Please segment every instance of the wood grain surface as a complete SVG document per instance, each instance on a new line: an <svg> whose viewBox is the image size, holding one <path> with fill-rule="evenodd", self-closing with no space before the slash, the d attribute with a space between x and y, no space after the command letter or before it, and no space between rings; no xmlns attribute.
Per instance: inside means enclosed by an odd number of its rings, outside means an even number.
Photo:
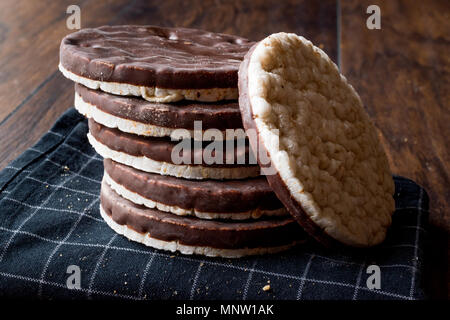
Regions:
<svg viewBox="0 0 450 320"><path fill-rule="evenodd" d="M430 295L435 298L447 298L449 285L448 266L448 250L450 226L449 161L450 114L449 110L450 60L450 2L443 0L421 2L405 1L362 1L350 0L340 1L286 0L221 1L215 0L176 1L112 0L107 1L1 0L0 8L0 169L37 141L51 126L58 116L73 104L73 84L57 71L59 44L63 36L71 32L66 25L68 5L77 4L81 9L81 27L93 27L108 24L147 24L192 27L238 35L258 40L274 32L285 31L303 35L325 50L335 62L339 62L343 73L360 94L369 113L379 129L380 136L387 151L393 172L412 179L425 187L431 197L430 218L430 245L426 279ZM375 3L381 7L381 30L366 29L366 7Z"/></svg>
<svg viewBox="0 0 450 320"><path fill-rule="evenodd" d="M449 107L450 95L450 1L444 1L358 1L341 1L341 70L358 92L378 129L393 172L414 180L426 189L430 197L430 219L431 227L428 235L431 241L428 250L428 284L435 295L445 297L449 282L448 271L449 259L448 250L450 226L450 217L448 213L450 201L450 155L449 151L450 133L450 111ZM369 5L377 3L381 10L381 30L370 30L365 27L367 18L366 9Z"/></svg>

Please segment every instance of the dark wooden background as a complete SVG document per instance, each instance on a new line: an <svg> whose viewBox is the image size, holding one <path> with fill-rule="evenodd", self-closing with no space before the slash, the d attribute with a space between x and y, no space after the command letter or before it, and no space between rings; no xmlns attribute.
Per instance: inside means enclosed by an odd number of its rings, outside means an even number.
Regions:
<svg viewBox="0 0 450 320"><path fill-rule="evenodd" d="M71 32L66 26L66 8L72 3L81 7L81 27L93 27L108 24L149 24L192 27L239 35L258 40L274 32L285 31L303 35L325 50L340 66L343 73L358 91L378 129L394 173L410 178L425 187L431 197L429 243L425 280L431 297L448 299L449 277L448 273L450 218L448 212L450 205L449 181L450 91L450 4L449 0L421 1L382 1L374 0L310 1L306 0L192 1L85 0L81 1L27 0L1 0L0 5L0 169L37 141L63 111L72 106L73 85L57 71L59 43L62 37ZM381 7L381 30L366 29L366 9L372 3Z"/></svg>

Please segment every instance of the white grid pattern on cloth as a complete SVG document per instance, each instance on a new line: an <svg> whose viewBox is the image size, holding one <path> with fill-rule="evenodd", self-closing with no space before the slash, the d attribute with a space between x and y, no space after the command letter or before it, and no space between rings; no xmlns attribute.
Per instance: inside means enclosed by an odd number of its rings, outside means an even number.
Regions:
<svg viewBox="0 0 450 320"><path fill-rule="evenodd" d="M417 245L413 244L400 244L396 245L386 245L385 248L395 248L408 247L413 248L418 251L421 250Z"/></svg>
<svg viewBox="0 0 450 320"><path fill-rule="evenodd" d="M307 265L306 263L305 269L303 273L303 278L300 282L299 288L296 295L296 299L299 300L300 300L302 294L305 281L307 274L309 271L310 266L315 256L316 255L312 254L309 259Z"/></svg>
<svg viewBox="0 0 450 320"><path fill-rule="evenodd" d="M358 289L361 281L362 275L365 266L366 266L365 259L363 264L361 264L358 274L355 286L354 294L353 295L352 300L356 300L358 292Z"/></svg>
<svg viewBox="0 0 450 320"><path fill-rule="evenodd" d="M90 298L91 298L92 288L93 285L99 268L101 263L103 260L106 253L110 247L110 246L117 237L118 235L116 232L111 238L107 244L104 248L101 255L100 255L98 260L96 264L92 275L90 280L87 293L87 297Z"/></svg>
<svg viewBox="0 0 450 320"><path fill-rule="evenodd" d="M79 173L69 169L68 170L69 173L82 178L96 183L101 184L101 180L94 179L83 175ZM62 167L65 165L56 162L48 158L45 158L44 161L55 165L55 166ZM44 181L42 181L34 177L25 177L38 182L45 183L50 185L51 186L50 184ZM19 171L21 169L9 166L4 168L6 169L10 169L9 168ZM83 192L83 190L72 189L71 191L84 193ZM30 173L33 171L31 170L24 170L21 172L26 173Z"/></svg>
<svg viewBox="0 0 450 320"><path fill-rule="evenodd" d="M95 183L101 184L101 181L99 180L88 177L85 176L79 173L69 169L68 172L69 172L74 175L79 177ZM53 164L56 166L61 167L64 165L59 163L58 163L48 158L46 158L45 161L46 162Z"/></svg>
<svg viewBox="0 0 450 320"><path fill-rule="evenodd" d="M249 273L248 276L244 289L243 296L243 300L246 300L247 298L247 296L250 285L251 280L257 263L257 261L256 259L253 263Z"/></svg>
<svg viewBox="0 0 450 320"><path fill-rule="evenodd" d="M91 290L90 292L95 294L112 297L117 297L130 300L138 300L136 297L129 295L118 294L104 291L95 290ZM10 278L13 278L18 280L22 280L30 282L41 283L40 279L18 275L0 271L0 275ZM65 289L72 290L67 288L67 286L68 285L50 281L43 281L44 284ZM88 289L81 288L79 289L72 289L73 290L78 290L82 292L88 292Z"/></svg>
<svg viewBox="0 0 450 320"><path fill-rule="evenodd" d="M190 292L190 300L194 300L193 299L195 293L195 289L197 285L198 279L200 275L200 273L205 261L203 260L201 260L198 267L194 277L193 280L192 286Z"/></svg>
<svg viewBox="0 0 450 320"><path fill-rule="evenodd" d="M413 264L414 268L412 270L412 275L410 293L409 297L412 298L414 294L415 277L416 277L417 270L418 250L419 232L421 225L422 206L423 196L423 189L421 188L420 190L418 204L418 210L417 221L416 223L418 228L416 230L415 238Z"/></svg>
<svg viewBox="0 0 450 320"><path fill-rule="evenodd" d="M141 281L139 285L138 297L142 300L142 296L144 287L150 267L152 264L155 257L155 252L152 252L152 253L144 269Z"/></svg>
<svg viewBox="0 0 450 320"><path fill-rule="evenodd" d="M103 162L103 159L98 157L100 156L96 153L92 155L87 154L76 148L71 146L66 143L62 143L61 146L71 147L69 148L88 158L88 160L95 160ZM101 180L94 179L90 177L85 176L78 172L68 169L68 172L77 176L99 184L101 184ZM4 169L10 169L23 172L24 173L31 173L33 170L22 170L23 169L11 165L7 165ZM43 162L48 162L55 165L55 166L62 167L64 166L64 164L58 163L50 159L50 155L46 155ZM27 149L33 151L34 151L40 154L44 154L45 152L32 148ZM38 182L43 182L38 179L33 177L28 177L28 176L24 178L29 178ZM71 191L80 192L84 192L81 190L72 189Z"/></svg>
<svg viewBox="0 0 450 320"><path fill-rule="evenodd" d="M72 150L76 152L89 158L93 158L95 160L99 161L103 161L103 159L96 153L92 155L90 155L84 152L77 148L70 145L65 142L64 142L59 146L67 147ZM46 152L37 149L33 147L32 147L27 150L29 150L42 154Z"/></svg>
<svg viewBox="0 0 450 320"><path fill-rule="evenodd" d="M1 200L5 200L17 203L18 204L34 209L46 210L51 211L63 212L76 214L81 216L85 216L89 218L90 219L103 223L105 223L106 222L102 219L93 217L89 215L85 215L81 212L74 210L69 209L55 208L31 205L8 197L5 197Z"/></svg>
<svg viewBox="0 0 450 320"><path fill-rule="evenodd" d="M396 208L396 211L409 210L421 210L422 212L429 213L429 211L419 207L406 206L408 207L404 207ZM423 193L423 190L422 191Z"/></svg>
<svg viewBox="0 0 450 320"><path fill-rule="evenodd" d="M155 257L166 257L170 254L153 250L141 250L111 245L118 234L114 234L107 245L94 243L70 242L67 241L70 235L70 230L68 235L61 241L55 240L26 231L22 230L23 226L30 217L28 216L17 229L10 229L0 226L0 230L11 233L13 238L16 234L22 234L37 238L43 241L54 243L58 246L66 245L103 248L104 249L97 263L88 288L83 288L79 291L87 293L88 298L92 294L96 294L104 296L113 296L128 299L139 300L142 298L143 288L147 274ZM310 255L309 266L312 260L312 256L336 262L340 264L359 265L360 271L356 285L337 281L332 281L308 278L308 264L305 268L303 276L299 276L280 272L273 272L256 268L256 260L251 268L246 268L235 264L222 262L213 260L202 260L195 275L191 289L191 298L193 298L197 284L199 278L204 264L223 267L229 269L234 269L249 272L247 282L249 287L254 273L296 280L302 283L308 282L328 284L338 286L355 288L355 293L359 290L374 292L378 294L403 299L413 299L414 295L415 276L417 271L417 257L420 249L418 245L420 231L427 231L420 226L421 216L417 216L417 226L404 226L410 228L416 228L416 236L414 245L409 244L391 245L392 248L405 246L414 248L414 256L413 265L395 264L378 265L382 268L385 267L398 267L412 270L413 277L411 283L411 288L409 296L378 290L374 291L360 286L360 282L363 268L365 264L352 261L339 260L324 256L306 253ZM139 293L137 296L131 295L126 295L96 290L93 286L96 274L107 250L129 251L141 254L150 255L149 259L143 271L144 275L139 286ZM55 210L78 214L80 219L85 216L96 221L104 223L103 219L97 219L76 210L67 210L45 207L51 196L48 197L41 206L32 206L21 201L6 197L2 198L2 202L5 199L33 209L33 215L38 209L47 210ZM66 284L62 284L57 282L47 281L43 277L39 278L29 277L8 272L0 272L0 275L11 278L31 282L63 288L67 289ZM82 168L76 172L68 170L71 174L59 184L51 186L57 188L64 187L64 184L75 176L81 177L95 183L100 183L100 180L90 178L82 175ZM419 213L428 211L422 208L423 189L420 189L420 196L418 207L411 207L397 208L397 210L419 210ZM95 155L90 155L64 142L62 145L80 153L89 159L102 161ZM22 172L27 173L26 177L39 183L46 184L46 182L29 176L34 170L22 170ZM199 263L198 259L193 258L186 256L177 256L178 259ZM64 165L50 159L48 154L44 160L60 167ZM74 192L83 191L65 187L66 190ZM10 168L17 171L22 169L12 166L7 166ZM11 191L6 190L2 192L6 194L11 194ZM53 132L54 134L64 137L64 136ZM45 153L35 149L36 152ZM96 201L94 200L91 205Z"/></svg>
<svg viewBox="0 0 450 320"><path fill-rule="evenodd" d="M18 171L22 169L17 167L10 165L7 166L3 169L10 169ZM28 173L32 171L30 170L23 170L22 172Z"/></svg>
<svg viewBox="0 0 450 320"><path fill-rule="evenodd" d="M268 272L263 270L259 270L252 268L247 270L250 272L255 272L264 274L268 275L284 277L296 279L304 282L307 281L316 281L325 283L329 283L337 285L346 286L353 286L344 283L334 282L321 281L312 279L308 279L307 277L300 277L278 273ZM333 259L328 257L319 255L318 257L336 262L336 263L347 264L358 264L360 263L349 261L345 261ZM408 297L404 296L381 291L377 291L378 293L399 298L405 299L412 298L412 296ZM391 265L380 265L380 267L402 267L415 269L415 266L404 265L400 264L395 264ZM229 265L221 263L212 263L214 265L218 265L226 267L237 268L246 271L248 271L244 268L240 268L237 266ZM55 241L55 243L73 245L84 245L81 243L72 243L64 241ZM105 222L101 219L97 219L88 215L85 215L88 217L103 223ZM41 206L37 208L52 210L59 210L61 209L46 208ZM71 210L63 210L64 211L80 214L81 215L82 213ZM125 248L111 247L109 248L112 249L125 250ZM9 230L0 226L0 229L11 232L15 232L12 230ZM49 241L53 241L50 239L40 237L42 240ZM39 237L28 232L22 232L26 234ZM21 202L19 203L31 207L30 205ZM14 201L18 202L15 199L5 198ZM97 247L106 247L103 245L97 245ZM142 253L148 253L145 251L139 251ZM139 296L134 298L139 300ZM361 289L358 285L355 287ZM21 233L23 233L19 231L15 231ZM362 289L368 289L363 287ZM153 252L154 256L156 254ZM205 262L210 263L212 262Z"/></svg>
<svg viewBox="0 0 450 320"><path fill-rule="evenodd" d="M269 276L285 278L301 281L313 282L354 288L355 286L351 284L336 281L318 280L320 279L307 278L300 276L251 268L246 268L241 266L214 261L209 261L203 260L205 264L234 269L247 272L253 272ZM155 254L155 256L167 257L170 255L165 252L159 252L148 250L141 250L130 248L114 246L108 246L104 244L98 244L74 242L60 241L51 239L26 231L18 231L18 232L44 241L56 243L61 243L65 245L69 245L87 247L91 247L131 252L149 255ZM411 300L411 297L399 294L378 290L374 291L365 287L357 287L360 289L384 295L402 299ZM177 256L178 259L194 262L198 262L198 260L187 256ZM5 228L0 226L0 230L11 232L15 231L7 228ZM387 266L380 265L380 267L389 267L393 265L385 265ZM138 299L140 297L134 297L134 299ZM316 257L320 257L319 255L315 255ZM345 262L341 262L342 264L346 264ZM32 279L38 281L40 279ZM92 294L95 291L91 290Z"/></svg>
<svg viewBox="0 0 450 320"><path fill-rule="evenodd" d="M73 150L74 151L79 153L89 158L91 155L88 154L84 152L77 148L70 145L65 142L62 145L62 146L67 147ZM103 161L102 157L96 153L95 152L94 159L99 161Z"/></svg>
<svg viewBox="0 0 450 320"><path fill-rule="evenodd" d="M2 251L0 255L0 263L3 259L3 258L7 251L15 236L17 232L21 230L24 225L39 211L39 207L35 207L33 212L24 219L18 227L18 228L11 236L8 240ZM42 206L48 205L47 204L55 193L68 182L74 177L72 176L68 176L55 186L54 189L47 197L47 198L43 201ZM82 166L81 166L79 170L80 172L86 167ZM29 178L29 177L31 173L32 172L28 173L25 179Z"/></svg>
<svg viewBox="0 0 450 320"><path fill-rule="evenodd" d="M425 233L427 232L423 227L419 226L402 226L399 228L403 229L407 229L409 228L416 229Z"/></svg>
<svg viewBox="0 0 450 320"><path fill-rule="evenodd" d="M352 286L344 283L324 281L309 279L306 276L300 277L278 273L267 272L263 270L259 270L252 268L247 270L251 273L256 272L268 275L284 277L293 278L299 280L303 282L308 281L314 281L318 282L334 284L344 286ZM408 298L412 298L412 296L408 297L391 293L379 291L380 294L386 294L386 295L405 299ZM403 267L415 269L415 267L413 266L398 264L393 265L382 265L379 267ZM332 259L328 257L322 256L317 256L325 259L332 260L338 263L359 264L355 262L349 262L338 260ZM62 241L55 241L56 243L61 244L84 245L81 243L73 243ZM194 282L196 285L196 281L200 273L201 268L200 264ZM218 264L218 265L230 267L237 267L224 264ZM120 250L125 248L108 247L111 249L118 249ZM357 284L354 289L361 289ZM14 232L1 227L0 228L7 231ZM26 234L30 235L32 233L22 232ZM104 245L98 245L98 246L106 248ZM140 299L139 295L138 297L134 297L134 299ZM98 219L94 219L103 222L105 221ZM74 212L75 211L69 210L64 211ZM52 208L44 208L47 209L52 210ZM246 270L244 267L240 270ZM50 239L46 239L44 240L51 241ZM15 201L13 198L9 200ZM193 288L191 291L193 296ZM83 214L78 212L77 212L77 214ZM85 216L92 218L88 215ZM41 239L45 239L42 236ZM155 254L153 251L153 257ZM363 287L362 289L368 289ZM93 292L92 290L87 292ZM59 210L58 208L54 210ZM195 288L195 285L192 287ZM417 248L416 246L413 247Z"/></svg>
<svg viewBox="0 0 450 320"><path fill-rule="evenodd" d="M63 186L59 186L59 188L62 189L78 193L92 196L96 197L99 195L97 194L96 194L82 190L75 189L68 187ZM33 177L26 177L24 180L28 179L37 182L47 185L51 187L58 187L58 186L44 181L38 179Z"/></svg>
<svg viewBox="0 0 450 320"><path fill-rule="evenodd" d="M59 133L55 132L51 130L49 130L48 133L56 135L61 138L65 138L65 136Z"/></svg>
<svg viewBox="0 0 450 320"><path fill-rule="evenodd" d="M38 292L38 296L41 297L43 288L43 284L48 267L54 255L62 245L62 243L60 243L56 245L54 249L49 256L43 269L41 275ZM62 241L66 241L72 234L78 225L79 223L85 215L84 212L91 209L95 203L97 203L99 199L98 198L94 198L91 202L84 210L82 214L80 214L78 218L69 231L63 239Z"/></svg>
<svg viewBox="0 0 450 320"><path fill-rule="evenodd" d="M83 246L90 247L105 248L106 245L102 244L87 244L76 242L60 241L44 237L34 233L22 230L17 233L19 233L33 237L43 241L56 243L60 243L66 245ZM270 272L251 268L247 268L230 264L222 263L215 261L205 261L207 264L226 267L238 269L244 271L254 271L270 275L290 277L292 275ZM115 250L126 251L143 254L164 256L167 257L168 255L171 257L168 253L152 251L134 249L123 247L111 246L108 248ZM347 265L361 265L360 263L354 262L350 262L332 259L328 257L322 256L317 254L313 254L315 257L333 261L340 264ZM390 264L386 265L379 265L380 268L388 267L414 268L412 266L400 264ZM186 256L178 256L177 258L195 262L199 261ZM0 230L8 232L15 232L13 230L0 226ZM294 276L294 278L302 279L302 277L298 277ZM308 255L310 253L304 252ZM90 217L87 214L86 217Z"/></svg>

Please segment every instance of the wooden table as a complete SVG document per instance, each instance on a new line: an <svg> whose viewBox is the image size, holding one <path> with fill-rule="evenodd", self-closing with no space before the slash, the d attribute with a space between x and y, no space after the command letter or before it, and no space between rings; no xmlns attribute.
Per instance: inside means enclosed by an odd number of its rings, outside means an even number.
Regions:
<svg viewBox="0 0 450 320"><path fill-rule="evenodd" d="M324 49L340 67L343 73L360 94L370 115L378 127L380 136L388 155L393 172L412 179L426 188L431 198L428 260L426 278L429 294L435 298L448 298L448 250L450 226L449 160L450 112L448 103L450 99L450 1L443 0L417 2L409 1L358 1L354 0L336 1L283 1L279 0L263 1L178 1L82 0L78 1L28 0L1 0L0 8L0 169L37 141L63 111L72 106L73 85L57 71L59 43L62 37L71 32L66 25L66 9L71 4L78 4L81 9L81 27L92 27L107 24L149 24L192 27L240 35L256 41L274 32L284 31L302 34ZM369 30L366 26L367 8L372 3L381 8L381 30Z"/></svg>

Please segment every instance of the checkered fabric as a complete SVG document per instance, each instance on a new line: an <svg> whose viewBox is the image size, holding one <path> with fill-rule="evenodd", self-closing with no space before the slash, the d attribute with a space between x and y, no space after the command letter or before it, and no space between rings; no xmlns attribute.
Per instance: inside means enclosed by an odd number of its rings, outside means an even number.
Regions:
<svg viewBox="0 0 450 320"><path fill-rule="evenodd" d="M112 231L99 215L99 194L103 168L102 160L87 142L87 121L71 108L58 120L50 131L34 146L23 154L0 172L0 297L37 297L45 299L191 299L383 299L424 299L421 275L423 268L423 251L428 213L428 197L425 191L412 181L401 177L395 177L396 189L396 211L393 217L393 225L384 244L377 248L367 250L329 251L310 241L306 244L281 254L235 259L209 258L198 256L187 256L152 249L130 241ZM68 289L66 283L70 275L67 271L69 265L80 266L81 289ZM372 264L380 267L381 289L369 289L366 282L371 275L366 268ZM270 281L271 290L261 290Z"/></svg>

